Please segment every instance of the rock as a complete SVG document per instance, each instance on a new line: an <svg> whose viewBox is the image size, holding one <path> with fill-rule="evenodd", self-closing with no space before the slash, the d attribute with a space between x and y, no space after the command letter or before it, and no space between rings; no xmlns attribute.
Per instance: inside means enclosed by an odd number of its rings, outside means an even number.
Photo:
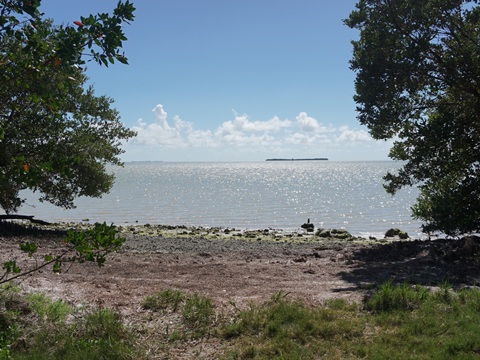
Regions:
<svg viewBox="0 0 480 360"><path fill-rule="evenodd" d="M332 237L334 237L338 239L342 239L343 240L352 238L352 236L347 230L343 229L332 229L331 232Z"/></svg>
<svg viewBox="0 0 480 360"><path fill-rule="evenodd" d="M401 239L408 239L409 237L408 233L400 230L401 229L395 228L391 228L393 229L389 229L385 234L385 238L392 238L397 237Z"/></svg>
<svg viewBox="0 0 480 360"><path fill-rule="evenodd" d="M316 233L316 236L323 238L327 238L332 236L331 235L330 230L325 229L321 228L319 228Z"/></svg>
<svg viewBox="0 0 480 360"><path fill-rule="evenodd" d="M315 235L321 238L334 238L342 240L350 239L353 237L352 236L347 230L343 229L318 229Z"/></svg>

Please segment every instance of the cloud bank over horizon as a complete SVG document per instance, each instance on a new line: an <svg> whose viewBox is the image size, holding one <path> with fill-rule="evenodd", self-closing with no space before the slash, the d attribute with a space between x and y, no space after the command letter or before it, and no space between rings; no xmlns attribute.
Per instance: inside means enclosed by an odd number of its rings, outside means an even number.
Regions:
<svg viewBox="0 0 480 360"><path fill-rule="evenodd" d="M389 147L384 143L373 140L365 129L353 129L347 125L335 126L331 124L325 124L301 111L294 119L280 119L277 115L265 120L251 120L247 114L241 114L233 111L233 119L222 122L216 129L200 130L191 122L183 120L179 115L174 115L170 120L167 112L162 104L157 104L153 110L153 121L147 122L140 118L132 128L138 135L130 141L126 147L129 156L127 160L164 160L168 161L227 160L262 160L266 157L332 157L342 160L362 160L361 152L371 157L363 160L377 160L386 159Z"/></svg>

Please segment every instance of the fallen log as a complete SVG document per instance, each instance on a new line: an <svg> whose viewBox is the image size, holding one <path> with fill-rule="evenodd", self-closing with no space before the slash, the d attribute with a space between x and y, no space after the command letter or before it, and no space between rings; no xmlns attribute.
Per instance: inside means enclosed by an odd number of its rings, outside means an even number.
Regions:
<svg viewBox="0 0 480 360"><path fill-rule="evenodd" d="M32 223L43 225L51 225L51 223L41 220L34 219L34 216L20 215L0 215L0 220L27 220L31 222Z"/></svg>

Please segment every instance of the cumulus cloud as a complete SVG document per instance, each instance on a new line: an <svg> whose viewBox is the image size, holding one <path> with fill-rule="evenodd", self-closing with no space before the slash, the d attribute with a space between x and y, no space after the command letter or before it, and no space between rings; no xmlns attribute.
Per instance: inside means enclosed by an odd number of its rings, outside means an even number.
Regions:
<svg viewBox="0 0 480 360"><path fill-rule="evenodd" d="M153 145L174 147L175 146L208 147L217 147L221 145L225 145L246 146L257 145L278 144L273 134L281 131L292 126L292 121L288 120L282 120L275 116L267 121L251 121L247 115L234 113L234 119L226 121L214 130L198 130L194 128L192 123L181 119L177 114L173 118L173 125L171 126L168 121L168 114L164 109L163 105L159 104L152 111L154 114L154 122L148 124L143 119L139 119L136 126L131 129L137 132L137 136L133 142L140 145Z"/></svg>
<svg viewBox="0 0 480 360"><path fill-rule="evenodd" d="M373 141L367 131L351 129L347 126L341 126L337 128L331 125L325 125L305 112L300 112L295 118L295 122L288 119L283 120L276 116L266 120L251 120L248 115L244 114L233 113L233 119L227 120L214 129L204 130L196 129L193 123L183 120L176 114L171 120L161 103L153 109L153 121L149 123L140 118L135 126L131 128L138 133L132 144L153 146L159 148L172 149L170 148L186 149L190 148L201 149L235 148L241 151L255 152L257 150L263 150L273 155L281 152L292 153L294 148L305 153L330 151L334 148L342 149L344 145L351 145Z"/></svg>
<svg viewBox="0 0 480 360"><path fill-rule="evenodd" d="M186 146L181 134L181 129L185 127L184 123L176 122L175 127L170 127L167 120L168 115L163 106L159 104L152 111L154 114L154 122L149 124L138 118L137 126L132 127L132 130L136 131L137 135L133 142L137 144L148 145L170 146L168 147Z"/></svg>
<svg viewBox="0 0 480 360"><path fill-rule="evenodd" d="M303 145L326 144L332 143L332 140L328 136L324 134L319 134L295 133L290 135L285 138L285 143L289 144L298 145L303 144Z"/></svg>
<svg viewBox="0 0 480 360"><path fill-rule="evenodd" d="M351 129L347 126L341 126L339 129L340 134L337 138L337 141L342 142L354 143L368 141L372 140L371 136L369 135L367 131L363 130L353 130Z"/></svg>
<svg viewBox="0 0 480 360"><path fill-rule="evenodd" d="M326 127L327 126L322 126L315 118L311 117L305 112L301 112L297 117L296 115L296 120L300 127L302 131L307 132L312 132L316 133L325 132L334 132L335 130L332 126Z"/></svg>
<svg viewBox="0 0 480 360"><path fill-rule="evenodd" d="M226 121L219 127L217 132L221 134L231 134L237 132L276 132L281 130L281 129L290 127L293 123L289 120L281 120L275 116L271 119L266 121L250 121L249 117L245 114L242 115L236 114L234 120Z"/></svg>

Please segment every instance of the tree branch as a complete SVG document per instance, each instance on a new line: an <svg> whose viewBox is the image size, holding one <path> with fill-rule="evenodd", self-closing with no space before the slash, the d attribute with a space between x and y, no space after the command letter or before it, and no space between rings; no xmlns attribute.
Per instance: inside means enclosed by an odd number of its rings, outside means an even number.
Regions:
<svg viewBox="0 0 480 360"><path fill-rule="evenodd" d="M9 272L7 271L0 279L0 284L6 283L16 279L20 277L26 276L30 274L38 271L47 266L56 262L61 262L61 260L67 253L71 251L70 249L66 249L61 255L59 255L51 260L46 262L39 266L37 266L27 271L19 273L11 277L8 277Z"/></svg>

